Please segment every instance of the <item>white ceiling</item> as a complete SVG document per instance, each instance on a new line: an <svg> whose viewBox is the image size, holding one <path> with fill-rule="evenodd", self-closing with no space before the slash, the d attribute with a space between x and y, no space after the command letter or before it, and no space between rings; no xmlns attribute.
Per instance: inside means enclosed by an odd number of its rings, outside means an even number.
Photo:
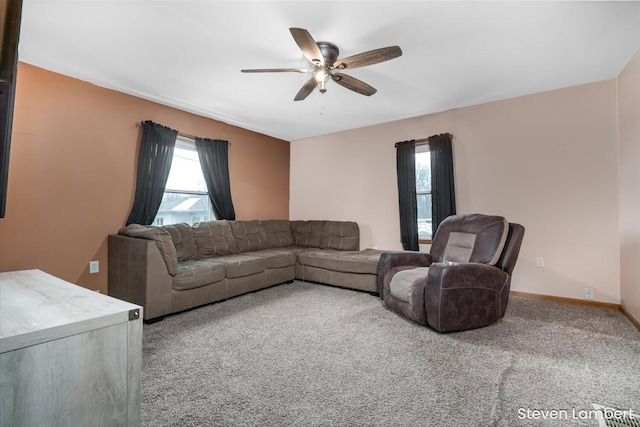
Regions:
<svg viewBox="0 0 640 427"><path fill-rule="evenodd" d="M365 126L581 84L615 78L640 44L640 2L448 2L410 1L88 1L24 0L19 51L21 61L126 93L290 141ZM339 46L341 58L372 49L393 45L401 46L404 56L386 62L345 72L375 87L379 92L368 98L328 81L325 95L315 90L305 101L293 102L293 98L310 75L295 73L241 74L240 69L307 67L308 63L291 37L289 27L306 28L317 41L329 41Z"/></svg>

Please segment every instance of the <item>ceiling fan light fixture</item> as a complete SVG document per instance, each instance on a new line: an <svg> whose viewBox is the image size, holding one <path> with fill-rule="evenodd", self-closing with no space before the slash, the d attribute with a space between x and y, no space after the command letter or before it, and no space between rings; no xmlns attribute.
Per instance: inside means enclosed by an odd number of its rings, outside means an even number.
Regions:
<svg viewBox="0 0 640 427"><path fill-rule="evenodd" d="M323 83L327 82L330 76L329 71L325 68L327 67L321 67L323 68L318 68L314 75L315 78L318 83Z"/></svg>

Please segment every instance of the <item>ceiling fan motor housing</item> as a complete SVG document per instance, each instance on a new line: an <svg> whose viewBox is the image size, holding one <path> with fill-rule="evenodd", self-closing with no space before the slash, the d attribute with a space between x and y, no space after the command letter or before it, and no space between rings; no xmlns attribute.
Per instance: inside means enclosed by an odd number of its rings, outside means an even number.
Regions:
<svg viewBox="0 0 640 427"><path fill-rule="evenodd" d="M339 51L338 47L334 44L327 42L317 42L318 47L323 56L325 66L332 67L336 61L339 55Z"/></svg>

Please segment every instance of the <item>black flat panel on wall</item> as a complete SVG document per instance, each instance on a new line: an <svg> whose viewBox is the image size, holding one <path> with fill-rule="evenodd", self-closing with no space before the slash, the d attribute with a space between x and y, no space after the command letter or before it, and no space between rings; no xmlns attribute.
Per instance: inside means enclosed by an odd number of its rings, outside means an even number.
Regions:
<svg viewBox="0 0 640 427"><path fill-rule="evenodd" d="M12 109L10 106L13 102L15 86L5 82L0 82L0 133L1 137L0 166L0 218L4 218L6 209L6 198L8 186L8 175L12 118Z"/></svg>
<svg viewBox="0 0 640 427"><path fill-rule="evenodd" d="M0 177L0 219L5 217L9 172L9 161L13 116L18 58L18 47L22 0L0 0L0 22L2 26L0 33L2 36L1 40L0 63Z"/></svg>

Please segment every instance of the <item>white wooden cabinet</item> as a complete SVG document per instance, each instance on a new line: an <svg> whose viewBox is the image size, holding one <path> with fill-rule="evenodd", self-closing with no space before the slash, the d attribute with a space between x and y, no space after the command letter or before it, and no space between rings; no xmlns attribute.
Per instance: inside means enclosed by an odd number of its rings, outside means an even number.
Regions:
<svg viewBox="0 0 640 427"><path fill-rule="evenodd" d="M0 426L139 426L141 422L140 408L141 388L142 307L85 289L38 270L0 273Z"/></svg>

